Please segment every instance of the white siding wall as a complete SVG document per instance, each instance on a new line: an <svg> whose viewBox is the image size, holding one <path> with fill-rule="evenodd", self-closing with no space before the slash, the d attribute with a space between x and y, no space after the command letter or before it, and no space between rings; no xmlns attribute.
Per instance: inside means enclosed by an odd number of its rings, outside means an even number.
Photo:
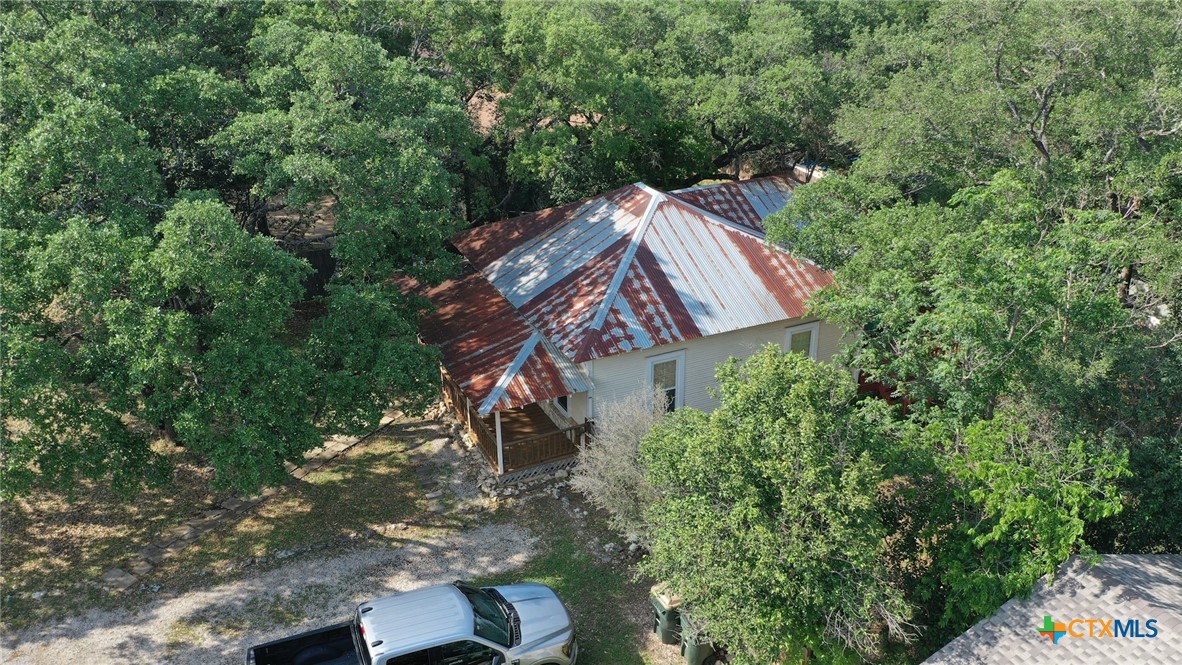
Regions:
<svg viewBox="0 0 1182 665"><path fill-rule="evenodd" d="M594 360L592 364L593 402L596 410L609 401L622 398L638 390L647 389L649 379L647 358L680 350L685 351L684 384L684 406L710 411L718 406L718 400L707 393L707 388L716 386L714 375L717 365L731 357L747 358L769 342L784 346L787 328L818 320L814 317L804 317L735 331ZM840 328L821 321L817 350L817 360L829 361L836 352L841 338ZM572 400L572 411L576 402Z"/></svg>
<svg viewBox="0 0 1182 665"><path fill-rule="evenodd" d="M570 416L571 420L576 424L582 424L585 419L589 418L588 407L588 393L579 393L571 396L569 400Z"/></svg>

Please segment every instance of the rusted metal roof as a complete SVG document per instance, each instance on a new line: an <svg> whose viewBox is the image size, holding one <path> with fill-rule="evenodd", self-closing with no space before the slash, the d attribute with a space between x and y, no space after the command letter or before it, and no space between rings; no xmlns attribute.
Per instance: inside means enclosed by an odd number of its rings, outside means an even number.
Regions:
<svg viewBox="0 0 1182 665"><path fill-rule="evenodd" d="M764 233L763 220L769 215L784 208L797 182L785 176L771 176L742 181L728 182L671 191L673 195L694 205L762 234Z"/></svg>
<svg viewBox="0 0 1182 665"><path fill-rule="evenodd" d="M422 338L442 349L444 366L482 414L589 390L592 383L576 363L803 316L808 296L833 280L827 271L764 243L762 219L785 205L794 183L787 178L773 177L662 193L639 182L588 200L478 227L453 239L468 261L462 276L423 292L437 308L422 321Z"/></svg>
<svg viewBox="0 0 1182 665"><path fill-rule="evenodd" d="M791 180L773 177L697 188L666 194L638 182L584 202L487 225L459 236L454 243L524 317L566 356L578 362L802 316L808 295L831 282L831 275L814 265L765 244L761 220L783 206L791 192ZM718 211L728 212L739 220L726 217Z"/></svg>
<svg viewBox="0 0 1182 665"><path fill-rule="evenodd" d="M410 279L402 278L398 284L406 291L418 291L436 307L420 320L422 340L441 349L444 367L481 414L589 390L591 385L585 374L526 321L516 309L479 273L467 267L461 276L432 288L422 289Z"/></svg>

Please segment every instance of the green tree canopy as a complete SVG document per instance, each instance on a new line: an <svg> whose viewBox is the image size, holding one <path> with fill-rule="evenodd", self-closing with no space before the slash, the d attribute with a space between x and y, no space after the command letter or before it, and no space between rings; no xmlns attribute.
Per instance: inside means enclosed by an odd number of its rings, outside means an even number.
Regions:
<svg viewBox="0 0 1182 665"><path fill-rule="evenodd" d="M416 343L417 305L386 284L399 271L430 281L441 279L456 265L444 244L463 219L460 175L469 165L474 135L451 83L407 56L396 19L409 5L370 20L368 2L350 19L330 4L209 3L6 4L2 17L5 37L0 215L3 223L3 384L5 493L18 493L42 486L69 489L79 477L109 478L124 491L169 476L150 442L157 431L184 445L215 469L217 483L249 492L284 479L284 461L298 461L328 433L371 428L393 400L412 410L430 400L437 377L434 351ZM309 266L269 236L268 216L279 204L298 212L331 205L337 276L306 334L291 334Z"/></svg>
<svg viewBox="0 0 1182 665"><path fill-rule="evenodd" d="M642 444L642 462L658 498L647 514L651 551L643 570L672 585L715 640L727 644L742 662L766 663L788 656L799 659L808 649L823 663L882 654L884 634L903 640L911 639L910 609L901 589L892 584L883 556L887 531L876 507L878 487L886 478L872 451L880 445L872 428L855 411L855 387L847 371L770 347L745 362L720 366L718 374L721 407L709 414L682 408L658 426Z"/></svg>
<svg viewBox="0 0 1182 665"><path fill-rule="evenodd" d="M771 155L786 155L790 165L808 159L840 160L841 155L830 150L830 114L837 108L836 92L815 49L809 22L803 14L791 5L765 3L743 6L725 2L694 5L674 13L670 29L656 47L660 86L667 96L670 113L682 113L692 120L691 135L713 143L712 168L723 169L750 155L763 154L766 163Z"/></svg>
<svg viewBox="0 0 1182 665"><path fill-rule="evenodd" d="M536 190L540 204L560 203L595 194L638 179L668 187L685 187L706 178L735 178L742 169L758 172L822 160L840 165L848 156L832 130L833 118L850 80L839 64L853 45L852 37L880 23L917 22L924 12L907 3L858 4L739 3L706 1L677 3L554 2L508 2L502 8L503 56L493 80L503 120L492 134L495 146L504 151L508 181Z"/></svg>
<svg viewBox="0 0 1182 665"><path fill-rule="evenodd" d="M1182 275L1179 198L1182 110L1177 104L1177 7L1161 4L1130 5L1119 10L1098 3L946 3L934 4L912 30L890 22L852 33L843 75L852 87L833 127L857 158L846 172L797 189L789 208L769 221L770 238L834 271L836 285L813 298L812 312L853 332L842 360L892 389L904 404L877 420L896 457L883 463L904 489L882 504L888 524L907 526L892 561L932 561L902 573L932 648L1079 551L1173 552L1179 547L1178 496L1182 495L1182 331L1176 315Z"/></svg>
<svg viewBox="0 0 1182 665"><path fill-rule="evenodd" d="M505 64L498 84L505 95L499 106L505 118L498 137L508 150L508 175L518 181L541 185L545 200L559 203L591 196L638 179L687 177L692 161L681 155L686 127L679 119L667 116L664 100L647 73L655 41L663 29L658 15L651 7L606 3L542 3L525 1L507 4L503 10Z"/></svg>

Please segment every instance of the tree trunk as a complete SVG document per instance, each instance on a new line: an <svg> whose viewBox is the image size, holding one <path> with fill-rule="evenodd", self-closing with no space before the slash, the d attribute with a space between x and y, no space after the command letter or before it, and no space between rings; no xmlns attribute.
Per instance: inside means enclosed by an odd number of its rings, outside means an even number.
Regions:
<svg viewBox="0 0 1182 665"><path fill-rule="evenodd" d="M169 418L160 423L159 427L165 439L177 447L185 447L183 443L179 441L174 424Z"/></svg>

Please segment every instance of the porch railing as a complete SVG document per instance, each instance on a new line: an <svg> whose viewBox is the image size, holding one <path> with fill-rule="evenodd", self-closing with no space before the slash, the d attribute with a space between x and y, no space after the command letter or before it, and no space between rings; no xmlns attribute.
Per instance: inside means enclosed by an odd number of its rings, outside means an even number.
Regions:
<svg viewBox="0 0 1182 665"><path fill-rule="evenodd" d="M515 471L552 460L574 455L585 442L588 435L593 435L593 421L587 421L579 425L552 432L503 442L505 472ZM455 414L474 437L483 456L495 470L498 466L496 435L469 401L452 377L445 370L441 372L443 391Z"/></svg>
<svg viewBox="0 0 1182 665"><path fill-rule="evenodd" d="M588 421L582 424L553 432L507 442L504 445L505 468L506 472L517 470L575 454L583 442L586 435L591 433L592 424Z"/></svg>
<svg viewBox="0 0 1182 665"><path fill-rule="evenodd" d="M470 432L476 440L478 447L485 458L495 469L498 465L496 438L475 408L471 406L467 398L459 387L446 371L442 371L442 380L444 392L459 420L465 424Z"/></svg>

